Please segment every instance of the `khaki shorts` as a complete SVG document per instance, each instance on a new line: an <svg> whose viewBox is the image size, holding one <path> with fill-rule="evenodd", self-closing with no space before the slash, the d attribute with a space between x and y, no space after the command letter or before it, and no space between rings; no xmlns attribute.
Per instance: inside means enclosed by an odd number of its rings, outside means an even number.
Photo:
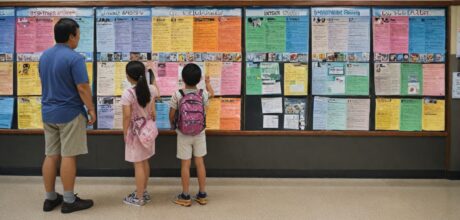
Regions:
<svg viewBox="0 0 460 220"><path fill-rule="evenodd" d="M80 114L71 121L67 123L60 124L44 123L45 143L46 147L45 151L45 155L50 156L55 155L59 155L67 157L75 156L88 153L87 144L87 140L86 131L87 121L86 117Z"/></svg>
<svg viewBox="0 0 460 220"><path fill-rule="evenodd" d="M203 131L199 134L194 136L185 135L180 132L181 131L176 130L177 134L177 158L183 160L188 160L192 158L192 156L195 157L202 157L206 155L207 153L206 142L206 138L205 131Z"/></svg>

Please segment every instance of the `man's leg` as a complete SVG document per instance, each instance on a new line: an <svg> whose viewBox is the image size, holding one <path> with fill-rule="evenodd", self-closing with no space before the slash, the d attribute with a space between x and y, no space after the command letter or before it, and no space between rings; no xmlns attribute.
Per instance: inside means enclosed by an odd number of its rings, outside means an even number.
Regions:
<svg viewBox="0 0 460 220"><path fill-rule="evenodd" d="M61 168L60 172L64 190L64 192L69 192L69 191L73 192L75 183L76 173L76 157L74 156L64 156L66 157L62 157Z"/></svg>
<svg viewBox="0 0 460 220"><path fill-rule="evenodd" d="M42 168L42 172L45 190L48 193L54 193L55 191L55 181L56 179L58 166L61 158L60 155L52 155L50 156L46 156L44 160ZM52 199L54 198L49 198Z"/></svg>

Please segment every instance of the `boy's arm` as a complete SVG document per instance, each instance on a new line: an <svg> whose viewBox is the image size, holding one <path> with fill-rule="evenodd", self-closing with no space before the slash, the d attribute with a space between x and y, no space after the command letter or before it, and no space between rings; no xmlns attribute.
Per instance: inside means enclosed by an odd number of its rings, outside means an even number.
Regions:
<svg viewBox="0 0 460 220"><path fill-rule="evenodd" d="M131 112L131 106L129 105L123 105L123 133L125 138L126 138L129 126L130 126Z"/></svg>
<svg viewBox="0 0 460 220"><path fill-rule="evenodd" d="M214 91L211 85L210 81L210 77L208 76L205 77L206 90L207 90L209 94L209 98L213 98L214 96Z"/></svg>
<svg viewBox="0 0 460 220"><path fill-rule="evenodd" d="M172 108L170 108L169 115L169 119L171 127L172 128L176 127L174 125L175 116L176 112L176 109Z"/></svg>

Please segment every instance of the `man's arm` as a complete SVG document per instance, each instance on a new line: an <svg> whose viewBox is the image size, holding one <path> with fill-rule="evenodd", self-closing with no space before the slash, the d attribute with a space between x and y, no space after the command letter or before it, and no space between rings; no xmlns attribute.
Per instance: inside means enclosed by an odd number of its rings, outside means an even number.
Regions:
<svg viewBox="0 0 460 220"><path fill-rule="evenodd" d="M90 117L88 123L89 125L93 125L95 123L96 119L96 114L94 105L92 101L92 96L90 87L88 83L80 83L82 84L78 84L77 87L79 95L87 109L88 109L88 113Z"/></svg>

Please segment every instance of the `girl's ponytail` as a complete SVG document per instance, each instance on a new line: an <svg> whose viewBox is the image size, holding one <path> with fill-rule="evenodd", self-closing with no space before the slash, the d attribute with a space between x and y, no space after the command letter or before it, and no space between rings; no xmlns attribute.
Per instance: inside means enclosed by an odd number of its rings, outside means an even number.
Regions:
<svg viewBox="0 0 460 220"><path fill-rule="evenodd" d="M150 91L145 74L145 67L143 63L138 61L131 61L127 64L126 69L126 71L129 77L130 77L136 81L137 81L135 88L135 91L139 105L145 108L147 105L151 100L151 96Z"/></svg>

